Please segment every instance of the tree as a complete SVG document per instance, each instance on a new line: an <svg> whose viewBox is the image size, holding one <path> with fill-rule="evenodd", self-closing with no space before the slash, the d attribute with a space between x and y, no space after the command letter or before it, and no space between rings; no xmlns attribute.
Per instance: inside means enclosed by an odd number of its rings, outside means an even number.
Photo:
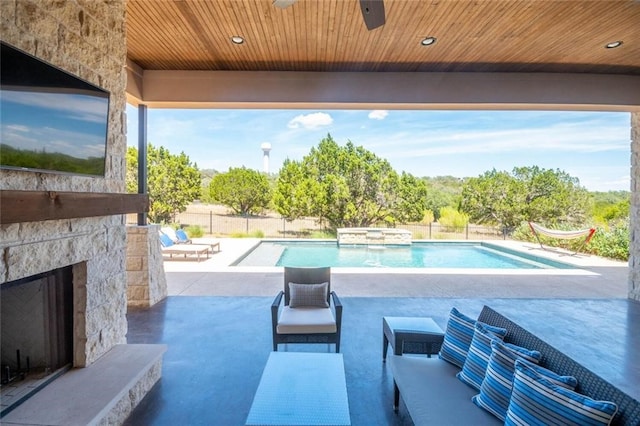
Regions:
<svg viewBox="0 0 640 426"><path fill-rule="evenodd" d="M423 177L427 187L427 199L426 197L427 209L432 211L436 220L438 220L441 214L440 210L444 207L456 207L459 205L463 180L452 176L439 176L435 177Z"/></svg>
<svg viewBox="0 0 640 426"><path fill-rule="evenodd" d="M524 191L520 183L507 172L499 172L493 169L476 178L470 178L466 180L463 186L460 210L468 214L471 221L480 224L493 224L509 228L514 228L524 219L522 208L524 201Z"/></svg>
<svg viewBox="0 0 640 426"><path fill-rule="evenodd" d="M254 170L243 167L239 168L230 168L228 172L218 174L212 178L209 188L210 195L212 199L231 208L237 214L241 214L245 215L259 212L268 207L271 199L271 190L269 182L265 174L259 172Z"/></svg>
<svg viewBox="0 0 640 426"><path fill-rule="evenodd" d="M286 160L279 174L274 195L273 202L278 212L289 221L304 216L316 216L321 221L327 221L332 228L345 227L365 227L375 223L383 222L390 225L400 222L422 220L425 210L426 187L423 181L405 173L398 175L387 161L349 141L344 147L339 146L329 134L299 162L290 160Z"/></svg>
<svg viewBox="0 0 640 426"><path fill-rule="evenodd" d="M318 182L310 179L305 179L305 174L301 163L286 158L280 170L273 195L272 201L278 212L289 221L313 214L311 205L312 197L310 194L320 191Z"/></svg>
<svg viewBox="0 0 640 426"><path fill-rule="evenodd" d="M201 181L201 196L200 201L210 204L214 202L211 198L209 188L211 182L214 176L220 173L214 169L200 169Z"/></svg>
<svg viewBox="0 0 640 426"><path fill-rule="evenodd" d="M579 180L560 170L541 169L537 166L514 168L513 173L499 172L494 169L476 178L470 178L464 184L462 193L461 210L468 213L471 220L477 223L494 224L513 229L525 220L538 222L548 225L566 224L575 225L583 223L585 219L585 214L589 209L589 193L579 184Z"/></svg>
<svg viewBox="0 0 640 426"><path fill-rule="evenodd" d="M631 199L630 192L626 191L610 191L606 192L591 192L590 194L593 201L593 208L592 215L595 220L600 223L605 224L613 220L628 218L630 214L630 207Z"/></svg>
<svg viewBox="0 0 640 426"><path fill-rule="evenodd" d="M173 221L176 213L185 211L188 204L199 197L201 192L200 172L198 171L197 164L192 164L188 156L182 152L177 155L173 155L165 148L161 146L157 148L149 144L147 150L147 178L150 207L148 215L150 221L154 223L167 223ZM127 172L126 183L127 191L131 193L137 192L138 165L138 152L136 148L130 146L127 150Z"/></svg>
<svg viewBox="0 0 640 426"><path fill-rule="evenodd" d="M590 198L586 189L580 186L578 179L560 170L542 169L537 166L513 168L513 176L525 186L525 201L524 216L529 221L539 222L549 225L565 224L576 225L584 223L586 216L586 212L590 210Z"/></svg>

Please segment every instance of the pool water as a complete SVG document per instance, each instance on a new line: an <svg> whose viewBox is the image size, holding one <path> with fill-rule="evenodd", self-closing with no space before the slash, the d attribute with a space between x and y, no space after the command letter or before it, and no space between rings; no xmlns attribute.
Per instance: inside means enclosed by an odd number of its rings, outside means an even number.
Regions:
<svg viewBox="0 0 640 426"><path fill-rule="evenodd" d="M267 244L263 248L274 254L282 252L275 266L311 267L316 266L386 268L473 268L520 269L573 268L570 265L545 259L484 243L434 242L415 242L410 246L339 246L334 242L263 242L261 246Z"/></svg>

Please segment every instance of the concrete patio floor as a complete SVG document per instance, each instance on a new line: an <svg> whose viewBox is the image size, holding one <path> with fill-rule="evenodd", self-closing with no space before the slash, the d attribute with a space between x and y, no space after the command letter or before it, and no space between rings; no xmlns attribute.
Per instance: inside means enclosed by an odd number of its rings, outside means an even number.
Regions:
<svg viewBox="0 0 640 426"><path fill-rule="evenodd" d="M625 264L591 257L577 258L586 272L575 275L557 274L455 273L451 270L432 273L426 271L393 273L364 270L333 270L332 287L341 297L344 307L341 351L344 359L352 425L411 425L401 409L399 416L392 412L392 378L388 368L382 361L382 316L430 316L444 329L450 308L454 306L471 316L477 316L484 304L491 306L619 387L640 401L640 365L635 361L640 349L640 304L627 299L627 268ZM269 307L274 296L283 286L281 268L230 268L226 266L255 241L237 240L221 242L222 252L206 262L164 262L170 296L150 309L130 309L128 343L167 343L162 378L128 419L127 425L243 425L246 419L266 361L272 348ZM333 352L327 345L289 345L279 350Z"/></svg>

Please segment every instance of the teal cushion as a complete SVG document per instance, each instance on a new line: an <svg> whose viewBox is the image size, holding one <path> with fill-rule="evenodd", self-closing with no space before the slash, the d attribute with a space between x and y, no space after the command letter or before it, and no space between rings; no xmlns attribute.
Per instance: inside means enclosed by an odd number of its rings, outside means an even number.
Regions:
<svg viewBox="0 0 640 426"><path fill-rule="evenodd" d="M524 358L529 361L537 364L541 357L540 352L530 350L508 343L502 343L496 339L491 342L491 348L492 350L485 376L480 388L480 394L473 397L472 400L475 404L491 413L504 422L510 399L515 366L515 360Z"/></svg>
<svg viewBox="0 0 640 426"><path fill-rule="evenodd" d="M191 241L185 231L181 229L177 229L175 232L177 237L178 237L179 242L186 243Z"/></svg>
<svg viewBox="0 0 640 426"><path fill-rule="evenodd" d="M161 233L159 234L161 245L164 247L170 247L174 245L173 241L165 234Z"/></svg>
<svg viewBox="0 0 640 426"><path fill-rule="evenodd" d="M508 330L502 328L490 326L478 321L475 326L475 330L468 354L462 369L457 375L460 380L479 391L484 378L491 353L491 341L496 339L503 340Z"/></svg>
<svg viewBox="0 0 640 426"><path fill-rule="evenodd" d="M441 359L446 361L461 368L464 364L473 337L476 320L473 319L461 313L455 307L451 309L446 329L442 346L439 355Z"/></svg>
<svg viewBox="0 0 640 426"><path fill-rule="evenodd" d="M505 421L505 425L567 425L584 426L609 425L617 411L617 404L607 401L598 401L553 383L538 373L528 364L518 360L515 364L515 371L512 394Z"/></svg>

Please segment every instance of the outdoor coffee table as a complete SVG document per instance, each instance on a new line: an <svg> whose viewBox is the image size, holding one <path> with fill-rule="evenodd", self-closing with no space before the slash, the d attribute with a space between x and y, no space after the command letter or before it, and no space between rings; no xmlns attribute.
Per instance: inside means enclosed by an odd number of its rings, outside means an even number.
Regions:
<svg viewBox="0 0 640 426"><path fill-rule="evenodd" d="M343 359L342 354L326 353L272 352L265 367L245 425L351 425Z"/></svg>
<svg viewBox="0 0 640 426"><path fill-rule="evenodd" d="M443 331L435 322L432 318L424 317L395 317L385 316L383 319L383 362L386 361L388 346L390 343L394 351L394 355L400 355L404 353L419 354L425 354L429 356L439 353L444 337Z"/></svg>

